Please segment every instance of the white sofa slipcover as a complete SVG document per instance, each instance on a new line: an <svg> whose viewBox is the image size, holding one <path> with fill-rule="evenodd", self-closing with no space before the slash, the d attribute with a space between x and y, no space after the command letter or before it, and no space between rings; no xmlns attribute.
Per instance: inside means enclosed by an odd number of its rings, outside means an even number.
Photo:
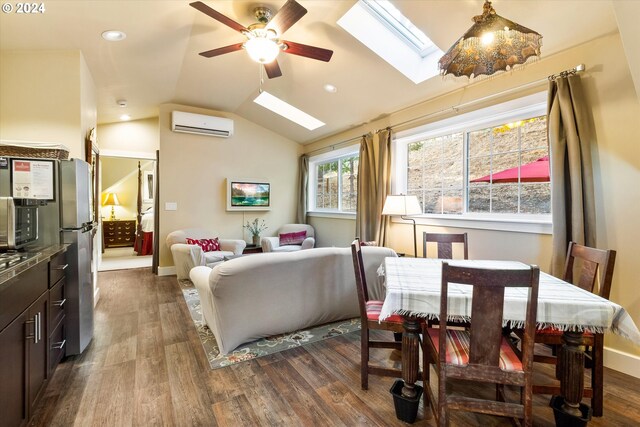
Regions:
<svg viewBox="0 0 640 427"><path fill-rule="evenodd" d="M351 248L317 248L297 252L256 254L230 260L216 266L212 269L205 266L197 267L191 270L190 276L199 294L204 322L212 331L222 354L227 354L243 343L312 326L359 316L359 310ZM378 279L377 270L385 257L397 255L392 249L381 247L363 247L363 259L371 298L385 298L382 284Z"/></svg>
<svg viewBox="0 0 640 427"><path fill-rule="evenodd" d="M261 240L262 252L289 252L312 248L315 246L314 229L311 225L305 224L284 224L278 229L277 236L273 237L262 237ZM307 236L301 245L286 245L280 246L279 235L285 233L299 232L301 231L306 231L306 236Z"/></svg>
<svg viewBox="0 0 640 427"><path fill-rule="evenodd" d="M196 266L210 265L219 262L223 261L225 256L236 255L241 255L246 245L245 240L229 239L219 239L221 250L217 251L204 252L200 246L186 244L186 238L197 239L212 239L219 236L214 233L206 229L194 228L190 228L175 231L168 234L166 240L166 245L170 248L176 270L177 279L188 279L190 270Z"/></svg>

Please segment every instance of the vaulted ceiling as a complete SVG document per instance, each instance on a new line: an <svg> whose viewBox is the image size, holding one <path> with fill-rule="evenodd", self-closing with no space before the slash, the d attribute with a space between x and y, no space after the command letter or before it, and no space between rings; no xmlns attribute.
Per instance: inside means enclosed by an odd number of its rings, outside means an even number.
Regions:
<svg viewBox="0 0 640 427"><path fill-rule="evenodd" d="M287 40L332 49L335 53L328 63L291 55L280 55L279 61L283 76L275 79L265 79L264 89L326 123L323 127L312 132L286 120L252 102L259 90L260 66L241 51L207 59L197 54L203 51L245 41L242 35L189 6L189 1L162 1L126 0L72 1L50 0L45 2L46 12L36 15L0 14L0 49L78 49L82 51L97 86L99 123L116 122L123 111L115 102L120 99L128 100L127 113L135 119L157 116L158 104L172 102L235 113L300 143L308 143L468 84L466 79L443 79L438 76L416 85L335 23L356 1L298 0L309 12L285 34ZM618 30L612 1L604 0L495 0L492 4L499 14L543 34L543 57ZM471 26L471 17L481 13L483 0L394 0L394 4L444 51ZM256 21L252 11L257 1L204 1L209 6L246 26ZM118 42L106 42L100 34L109 28L124 31L128 38ZM278 10L285 2L271 0L260 4ZM337 93L328 93L322 89L327 82L338 87Z"/></svg>

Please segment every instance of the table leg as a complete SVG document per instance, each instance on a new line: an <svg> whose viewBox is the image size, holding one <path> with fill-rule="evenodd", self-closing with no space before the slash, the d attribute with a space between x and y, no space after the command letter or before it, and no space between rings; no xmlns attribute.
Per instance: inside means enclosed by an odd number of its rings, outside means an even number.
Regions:
<svg viewBox="0 0 640 427"><path fill-rule="evenodd" d="M407 316L403 322L404 332L402 338L402 375L404 382L404 386L402 390L402 395L408 398L415 398L416 394L415 383L418 377L419 363L419 335L421 331L421 325L418 318Z"/></svg>
<svg viewBox="0 0 640 427"><path fill-rule="evenodd" d="M584 390L584 362L585 356L581 347L582 337L582 332L565 331L563 334L563 344L559 351L558 360L561 385L561 394L564 399L564 403L561 408L564 413L573 417L584 418L580 406Z"/></svg>

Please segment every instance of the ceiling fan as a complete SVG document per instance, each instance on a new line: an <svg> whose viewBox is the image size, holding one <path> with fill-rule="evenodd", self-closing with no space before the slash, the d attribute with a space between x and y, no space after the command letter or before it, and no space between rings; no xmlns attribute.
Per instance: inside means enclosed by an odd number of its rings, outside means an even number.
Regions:
<svg viewBox="0 0 640 427"><path fill-rule="evenodd" d="M262 6L254 7L254 13L258 22L245 27L226 16L199 1L190 3L191 6L242 34L247 37L247 41L199 53L208 58L240 50L244 48L253 60L263 64L269 78L280 77L282 73L276 58L280 51L291 54L328 62L334 51L280 39L281 35L306 14L307 10L294 0L288 0L280 10L274 15L269 8Z"/></svg>

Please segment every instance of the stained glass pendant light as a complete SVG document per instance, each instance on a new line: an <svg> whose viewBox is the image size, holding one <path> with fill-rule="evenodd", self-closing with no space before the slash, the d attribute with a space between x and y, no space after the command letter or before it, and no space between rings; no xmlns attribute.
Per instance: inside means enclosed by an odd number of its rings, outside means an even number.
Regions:
<svg viewBox="0 0 640 427"><path fill-rule="evenodd" d="M452 74L457 77L462 76L473 77L481 75L491 75L498 71L508 71L516 65L525 63L530 57L540 56L540 51L542 35L530 29L520 25L498 15L492 6L490 1L486 0L483 7L483 14L473 17L473 25L445 54L439 61L438 65L442 75Z"/></svg>

